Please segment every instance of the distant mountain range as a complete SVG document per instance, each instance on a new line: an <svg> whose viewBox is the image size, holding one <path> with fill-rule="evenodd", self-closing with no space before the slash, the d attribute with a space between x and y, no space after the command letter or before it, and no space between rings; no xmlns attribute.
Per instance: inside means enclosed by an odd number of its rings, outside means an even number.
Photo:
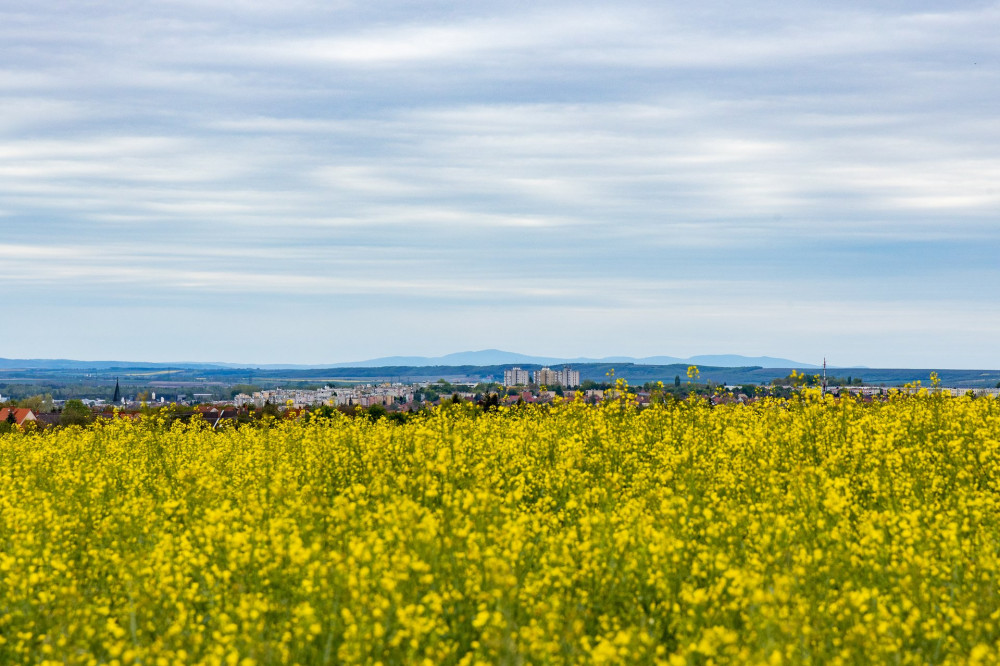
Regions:
<svg viewBox="0 0 1000 666"><path fill-rule="evenodd" d="M793 368L813 375L819 372L816 366L781 358L734 355L700 355L682 359L670 356L632 357L616 356L597 359L536 356L493 350L482 350L435 357L394 356L349 363L319 365L202 363L190 362L157 363L122 361L84 361L61 359L0 359L0 385L8 392L8 386L20 383L53 387L88 384L112 385L119 376L135 390L154 389L162 394L170 383L174 391L188 390L191 386L230 385L241 383L269 386L284 386L290 383L370 382L399 381L410 383L445 379L459 384L502 380L504 370L514 365L533 370L545 365L556 368L568 363L580 372L581 379L604 383L613 367L616 376L636 385L659 381L669 382L684 377L688 366L693 364L699 367L701 380L730 385L770 383L774 379L787 376ZM841 367L829 368L829 375L863 380L868 385L896 386L919 380L927 383L932 372L937 372L944 385L949 387L990 388L1000 386L1000 369L896 368Z"/></svg>
<svg viewBox="0 0 1000 666"><path fill-rule="evenodd" d="M460 352L437 357L411 356L391 356L353 362L308 365L286 364L249 364L186 362L168 363L121 361L84 361L65 359L12 359L0 358L0 369L105 370L115 368L169 369L174 368L204 369L223 368L294 369L403 367L456 366L488 366L518 364L531 365L556 365L590 363L631 363L639 365L656 365L689 364L719 367L806 368L816 368L820 366L785 359L764 356L752 357L737 355L702 355L685 358L666 356L635 357L617 356L598 358L577 357L569 358L528 355L493 349L476 351Z"/></svg>
<svg viewBox="0 0 1000 666"><path fill-rule="evenodd" d="M478 351L460 352L438 357L408 356L381 357L363 361L335 364L328 367L374 367L397 366L423 367L430 366L479 366L517 364L536 365L555 365L587 363L632 363L642 365L667 365L683 363L720 367L806 368L818 368L819 366L786 359L763 356L759 357L750 357L738 355L702 355L685 358L666 356L636 357L616 356L597 358L579 357L571 358L528 355L492 349Z"/></svg>
<svg viewBox="0 0 1000 666"><path fill-rule="evenodd" d="M15 369L64 370L100 370L116 368L145 369L169 369L174 368L197 369L210 369L230 367L247 367L243 366L220 363L191 362L169 363L122 361L83 361L67 359L14 359L0 358L0 369Z"/></svg>

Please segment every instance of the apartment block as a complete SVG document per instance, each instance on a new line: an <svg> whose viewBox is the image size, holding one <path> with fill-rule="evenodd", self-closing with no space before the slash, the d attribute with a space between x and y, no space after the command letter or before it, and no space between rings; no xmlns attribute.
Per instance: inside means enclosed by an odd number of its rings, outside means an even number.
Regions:
<svg viewBox="0 0 1000 666"><path fill-rule="evenodd" d="M504 371L504 386L510 387L530 384L530 379L529 372L518 367L514 367Z"/></svg>

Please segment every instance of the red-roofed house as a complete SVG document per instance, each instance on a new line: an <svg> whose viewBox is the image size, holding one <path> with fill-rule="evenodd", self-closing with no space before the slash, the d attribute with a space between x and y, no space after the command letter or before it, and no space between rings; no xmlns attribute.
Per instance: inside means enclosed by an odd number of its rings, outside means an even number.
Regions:
<svg viewBox="0 0 1000 666"><path fill-rule="evenodd" d="M31 409L25 408L10 408L8 407L0 409L0 422L7 421L12 412L17 425L22 425L27 421L37 421L36 416Z"/></svg>

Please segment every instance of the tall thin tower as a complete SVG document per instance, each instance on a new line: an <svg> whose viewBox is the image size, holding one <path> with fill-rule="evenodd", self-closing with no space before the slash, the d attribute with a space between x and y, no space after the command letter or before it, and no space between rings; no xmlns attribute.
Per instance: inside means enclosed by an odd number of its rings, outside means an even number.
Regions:
<svg viewBox="0 0 1000 666"><path fill-rule="evenodd" d="M827 385L826 364L826 360L824 356L823 363L822 389L822 393L824 394L826 393Z"/></svg>

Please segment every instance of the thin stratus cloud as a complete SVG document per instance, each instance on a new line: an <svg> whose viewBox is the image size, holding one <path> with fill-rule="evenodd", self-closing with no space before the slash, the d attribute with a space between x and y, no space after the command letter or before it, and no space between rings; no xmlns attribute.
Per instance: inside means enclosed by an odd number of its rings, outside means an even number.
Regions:
<svg viewBox="0 0 1000 666"><path fill-rule="evenodd" d="M862 2L690 3L642 1L599 5L568 3L255 2L67 3L56 9L0 0L0 279L16 316L3 318L0 356L321 363L397 354L436 354L491 347L558 356L739 353L879 366L996 367L1000 215L1000 44L1000 2Z"/></svg>

